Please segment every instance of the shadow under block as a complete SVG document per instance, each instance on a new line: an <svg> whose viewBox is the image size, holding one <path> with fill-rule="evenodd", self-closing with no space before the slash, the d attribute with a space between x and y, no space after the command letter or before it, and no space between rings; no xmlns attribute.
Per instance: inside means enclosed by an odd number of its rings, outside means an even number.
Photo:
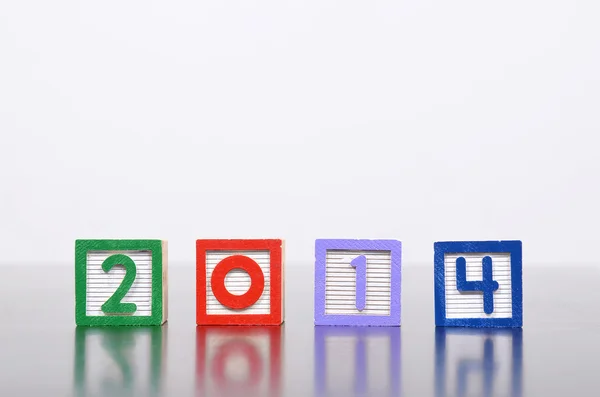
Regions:
<svg viewBox="0 0 600 397"><path fill-rule="evenodd" d="M167 241L159 240L77 240L75 250L76 324L86 326L137 326L162 325L167 319Z"/></svg>
<svg viewBox="0 0 600 397"><path fill-rule="evenodd" d="M464 242L435 242L434 246L435 326L464 327L523 327L522 260L522 241L466 241Z"/></svg>
<svg viewBox="0 0 600 397"><path fill-rule="evenodd" d="M400 326L401 320L401 242L396 240L360 240L338 239L318 239L315 244L315 276L314 317L315 325L366 326Z"/></svg>
<svg viewBox="0 0 600 397"><path fill-rule="evenodd" d="M283 322L284 290L283 240L277 239L255 240L212 240L197 240L196 245L197 252L196 275L197 279L196 320L197 325L279 325Z"/></svg>

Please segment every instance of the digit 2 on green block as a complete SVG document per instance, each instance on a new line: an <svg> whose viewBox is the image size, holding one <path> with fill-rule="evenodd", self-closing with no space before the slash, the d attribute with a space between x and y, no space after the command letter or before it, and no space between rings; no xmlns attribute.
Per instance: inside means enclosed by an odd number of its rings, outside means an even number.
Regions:
<svg viewBox="0 0 600 397"><path fill-rule="evenodd" d="M167 319L167 242L162 240L77 240L75 250L76 324L86 326L162 325Z"/></svg>

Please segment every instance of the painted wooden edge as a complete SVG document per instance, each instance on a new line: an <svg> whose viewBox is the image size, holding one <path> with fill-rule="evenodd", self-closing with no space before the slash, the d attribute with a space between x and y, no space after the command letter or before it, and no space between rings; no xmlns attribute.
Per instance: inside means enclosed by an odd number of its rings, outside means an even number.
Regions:
<svg viewBox="0 0 600 397"><path fill-rule="evenodd" d="M523 301L522 278L522 240L496 240L494 241L443 241L434 243L434 303L435 325L439 327L463 327L486 328L519 328L523 326ZM511 261L512 318L470 318L450 319L446 318L445 289L445 253L486 253L510 253Z"/></svg>
<svg viewBox="0 0 600 397"><path fill-rule="evenodd" d="M402 244L400 240L386 239L316 239L315 244L315 279L314 302L314 325L359 326L401 326L401 282ZM328 250L360 250L391 251L391 281L390 312L389 316L369 315L337 315L325 314L326 278L326 256Z"/></svg>
<svg viewBox="0 0 600 397"><path fill-rule="evenodd" d="M78 239L75 243L75 316L76 325L81 326L149 326L162 325L166 319L163 313L163 291L166 286L163 283L163 243L167 240L143 239ZM124 251L126 250L152 251L152 273L151 277L152 293L152 316L86 316L87 286L87 251Z"/></svg>
<svg viewBox="0 0 600 397"><path fill-rule="evenodd" d="M162 318L161 325L165 323L168 319L168 240L162 240L162 294L163 292L162 301Z"/></svg>
<svg viewBox="0 0 600 397"><path fill-rule="evenodd" d="M284 265L283 256L284 239L197 239L196 244L196 325L281 325L283 321L283 305L284 285L283 272ZM270 254L270 314L259 314L211 315L206 313L206 252L214 250L236 251L251 250L268 250Z"/></svg>

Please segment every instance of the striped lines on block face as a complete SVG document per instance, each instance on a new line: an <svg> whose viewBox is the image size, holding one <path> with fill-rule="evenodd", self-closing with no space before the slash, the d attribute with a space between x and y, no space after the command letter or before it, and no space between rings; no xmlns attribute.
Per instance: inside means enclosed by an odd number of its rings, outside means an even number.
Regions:
<svg viewBox="0 0 600 397"><path fill-rule="evenodd" d="M210 315L229 314L270 314L270 253L268 250L262 251L226 251L216 250L214 251L207 251L206 256L206 313ZM211 286L211 279L213 271L219 262L228 257L234 255L240 255L248 257L256 262L262 270L265 283L263 292L260 298L249 308L238 310L227 307L221 304L213 294ZM251 280L247 272L239 269L233 269L225 276L225 286L228 292L235 295L242 295L250 289Z"/></svg>
<svg viewBox="0 0 600 397"><path fill-rule="evenodd" d="M446 312L446 318L453 319L478 318L512 318L511 258L509 253L453 253L444 255L445 292ZM488 315L484 311L484 296L480 291L465 292L457 290L456 267L456 258L463 257L466 261L466 281L479 281L483 279L482 263L485 256L492 257L492 279L498 282L499 287L493 294L494 311Z"/></svg>
<svg viewBox="0 0 600 397"><path fill-rule="evenodd" d="M391 303L391 251L327 250L326 259L325 315L374 315L389 316ZM357 270L350 262L362 255L366 258L366 292L365 307L362 311L357 309L356 288Z"/></svg>
<svg viewBox="0 0 600 397"><path fill-rule="evenodd" d="M121 302L126 303L135 303L138 309L132 314L126 316L151 316L152 312L152 251L89 251L87 255L86 270L86 316L106 316L101 307L115 292L122 282L126 273L124 267L119 265L115 266L107 273L102 269L103 262L109 257L116 254L122 254L131 258L136 266L136 277L131 287ZM111 317L119 314L110 313Z"/></svg>

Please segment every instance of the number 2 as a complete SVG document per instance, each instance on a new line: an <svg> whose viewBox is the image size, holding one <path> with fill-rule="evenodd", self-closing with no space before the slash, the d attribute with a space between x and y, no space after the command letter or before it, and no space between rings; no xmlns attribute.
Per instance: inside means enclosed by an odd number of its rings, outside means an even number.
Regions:
<svg viewBox="0 0 600 397"><path fill-rule="evenodd" d="M103 388L106 392L105 395L116 395L125 390L130 390L133 383L134 376L130 359L132 349L135 345L134 334L127 332L112 330L103 335L104 339L102 344L105 350L114 361L116 365L120 370L122 375L122 383L119 384L108 379L103 380Z"/></svg>
<svg viewBox="0 0 600 397"><path fill-rule="evenodd" d="M104 313L127 314L134 313L137 309L137 305L134 303L125 303L121 302L131 287L136 277L136 266L134 261L129 256L121 254L116 254L108 257L102 264L102 268L106 273L110 272L115 265L122 265L125 269L126 272L123 280L112 296L103 304L101 308Z"/></svg>

